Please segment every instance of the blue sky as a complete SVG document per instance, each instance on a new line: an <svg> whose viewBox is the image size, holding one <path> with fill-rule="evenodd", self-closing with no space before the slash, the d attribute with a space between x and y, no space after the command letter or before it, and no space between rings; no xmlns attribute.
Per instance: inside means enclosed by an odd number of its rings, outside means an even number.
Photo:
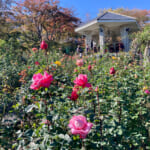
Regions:
<svg viewBox="0 0 150 150"><path fill-rule="evenodd" d="M60 0L60 5L63 7L71 8L75 11L75 15L80 18L84 21L86 20L86 14L88 13L90 15L90 19L92 19L97 16L98 12L99 14L99 9L110 8L114 9L117 8L125 8L132 9L136 8L141 9L145 9L150 10L150 0Z"/></svg>

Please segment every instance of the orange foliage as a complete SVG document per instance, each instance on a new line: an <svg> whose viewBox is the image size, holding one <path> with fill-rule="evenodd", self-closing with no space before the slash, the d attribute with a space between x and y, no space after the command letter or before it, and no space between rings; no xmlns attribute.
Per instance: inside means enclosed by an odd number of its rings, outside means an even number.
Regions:
<svg viewBox="0 0 150 150"><path fill-rule="evenodd" d="M14 8L14 10L16 13L16 19L19 25L20 24L21 25L20 28L26 31L29 31L34 32L37 34L40 41L44 38L45 38L48 40L55 40L62 36L63 36L72 32L74 32L74 28L79 20L79 19L73 16L73 12L67 8L63 8L58 6L59 1L55 0L24 0L23 2L19 2Z"/></svg>

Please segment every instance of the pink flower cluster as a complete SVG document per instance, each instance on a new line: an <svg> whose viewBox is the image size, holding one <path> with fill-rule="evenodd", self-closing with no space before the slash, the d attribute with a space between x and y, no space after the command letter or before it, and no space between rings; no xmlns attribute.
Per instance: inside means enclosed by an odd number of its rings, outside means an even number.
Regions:
<svg viewBox="0 0 150 150"><path fill-rule="evenodd" d="M91 87L91 85L92 84L88 83L88 80L87 75L83 74L79 74L81 75L77 75L79 76L75 78L77 79L74 80L74 82L77 86L81 86L83 88L87 87Z"/></svg>
<svg viewBox="0 0 150 150"><path fill-rule="evenodd" d="M53 80L53 76L49 74L45 71L43 76L41 73L35 74L33 75L33 79L32 77L33 82L30 87L31 89L36 90L40 89L42 87L48 88Z"/></svg>
<svg viewBox="0 0 150 150"><path fill-rule="evenodd" d="M76 61L76 65L81 67L82 65L83 67L84 61L83 63L83 59L80 59Z"/></svg>
<svg viewBox="0 0 150 150"><path fill-rule="evenodd" d="M75 135L79 134L81 139L87 138L86 137L93 125L92 123L88 122L87 121L85 117L81 115L77 115L79 116L73 116L71 120L69 121L69 125L68 125L70 129L71 127L71 133Z"/></svg>

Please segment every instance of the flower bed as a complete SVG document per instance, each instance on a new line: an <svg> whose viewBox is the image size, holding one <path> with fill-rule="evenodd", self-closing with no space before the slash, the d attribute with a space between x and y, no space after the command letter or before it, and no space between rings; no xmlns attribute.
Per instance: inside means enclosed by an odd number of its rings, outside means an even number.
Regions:
<svg viewBox="0 0 150 150"><path fill-rule="evenodd" d="M150 78L149 67L142 68L138 61L134 59L129 55L121 55L118 57L103 56L103 58L97 59L90 57L84 57L81 61L71 56L63 56L56 52L52 54L47 51L47 45L41 50L33 50L27 60L27 63L21 66L22 71L19 71L18 76L20 79L20 85L14 85L14 90L9 99L9 103L13 102L8 111L8 101L4 98L8 96L8 86L4 87L3 83L1 83L3 92L1 93L3 101L2 105L0 105L3 110L1 113L2 123L0 126L0 132L2 133L0 136L0 146L6 149L10 148L13 149L57 149L55 150L64 149L103 149L113 149L117 150L130 149L148 149L150 146L149 127L150 125L149 121L150 115L149 111L150 91ZM13 120L9 117L5 117L11 115L15 116ZM12 76L8 77L13 80Z"/></svg>

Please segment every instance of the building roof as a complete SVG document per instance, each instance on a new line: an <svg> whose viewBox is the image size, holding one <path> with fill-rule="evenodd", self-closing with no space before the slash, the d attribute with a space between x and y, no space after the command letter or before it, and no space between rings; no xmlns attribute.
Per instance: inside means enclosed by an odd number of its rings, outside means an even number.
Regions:
<svg viewBox="0 0 150 150"><path fill-rule="evenodd" d="M117 13L107 12L101 15L96 18L98 20L132 20L136 18L132 17L120 14Z"/></svg>
<svg viewBox="0 0 150 150"><path fill-rule="evenodd" d="M110 12L106 12L104 13L101 15L100 15L97 17L91 20L84 23L81 23L79 26L79 27L92 22L95 21L110 20L121 20L119 21L124 20L136 20L136 18L124 15L116 13Z"/></svg>
<svg viewBox="0 0 150 150"><path fill-rule="evenodd" d="M116 23L136 23L137 25L136 18L120 14L111 12L107 12L103 13L102 15L100 15L97 17L85 23L80 24L75 30L77 32L83 31L83 30L88 28L86 27L91 27L97 25L103 24L107 25L106 24L108 25L108 23L110 24L114 23L118 24Z"/></svg>

